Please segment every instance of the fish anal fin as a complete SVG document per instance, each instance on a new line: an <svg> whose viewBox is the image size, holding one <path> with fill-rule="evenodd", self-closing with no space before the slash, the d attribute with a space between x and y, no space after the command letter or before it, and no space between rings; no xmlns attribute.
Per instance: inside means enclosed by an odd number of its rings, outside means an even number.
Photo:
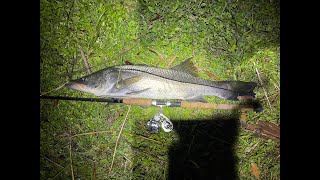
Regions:
<svg viewBox="0 0 320 180"><path fill-rule="evenodd" d="M121 80L116 84L116 88L121 89L130 85L139 81L144 77L140 76L135 76L130 78L129 78L122 80Z"/></svg>
<svg viewBox="0 0 320 180"><path fill-rule="evenodd" d="M196 67L191 60L194 57L190 57L192 58L189 58L181 63L171 68L172 69L180 71L182 71L196 77L198 77L198 73L197 73L198 71Z"/></svg>
<svg viewBox="0 0 320 180"><path fill-rule="evenodd" d="M199 102L208 103L208 101L202 96L195 96L187 98L184 100L191 102Z"/></svg>

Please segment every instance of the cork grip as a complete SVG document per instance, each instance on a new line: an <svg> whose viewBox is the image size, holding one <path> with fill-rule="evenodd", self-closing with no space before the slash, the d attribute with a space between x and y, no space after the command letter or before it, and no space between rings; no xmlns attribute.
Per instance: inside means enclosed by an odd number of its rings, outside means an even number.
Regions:
<svg viewBox="0 0 320 180"><path fill-rule="evenodd" d="M235 110L250 111L254 109L252 106L245 105L241 105L223 104L212 104L208 103L194 102L181 101L181 107L189 108L206 109L216 109L231 110Z"/></svg>
<svg viewBox="0 0 320 180"><path fill-rule="evenodd" d="M132 105L147 106L151 106L152 104L152 100L150 99L140 99L128 98L124 98L123 101L124 104Z"/></svg>

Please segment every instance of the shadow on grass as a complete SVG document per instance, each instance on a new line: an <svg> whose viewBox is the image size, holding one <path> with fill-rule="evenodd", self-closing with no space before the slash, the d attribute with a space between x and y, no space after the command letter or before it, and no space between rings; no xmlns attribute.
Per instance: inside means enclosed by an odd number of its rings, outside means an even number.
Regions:
<svg viewBox="0 0 320 180"><path fill-rule="evenodd" d="M211 119L183 121L175 120L173 122L175 130L180 136L180 141L172 145L169 150L169 179L197 179L201 178L212 179L238 179L237 170L236 166L238 161L234 152L234 148L238 133L239 121L237 117L232 115L232 117L215 117Z"/></svg>

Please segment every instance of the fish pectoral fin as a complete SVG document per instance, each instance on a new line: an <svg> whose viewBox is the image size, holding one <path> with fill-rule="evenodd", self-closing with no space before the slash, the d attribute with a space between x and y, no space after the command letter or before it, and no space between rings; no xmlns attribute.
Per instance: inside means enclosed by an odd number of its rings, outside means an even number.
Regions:
<svg viewBox="0 0 320 180"><path fill-rule="evenodd" d="M144 77L141 76L136 76L122 80L118 80L120 81L116 84L116 88L118 89L121 89L130 85L139 81Z"/></svg>
<svg viewBox="0 0 320 180"><path fill-rule="evenodd" d="M187 98L184 100L191 102L199 102L208 103L208 101L202 96L192 96L194 97Z"/></svg>
<svg viewBox="0 0 320 180"><path fill-rule="evenodd" d="M126 93L128 95L132 95L139 94L146 91L150 89L151 88L147 88L139 91L133 91Z"/></svg>
<svg viewBox="0 0 320 180"><path fill-rule="evenodd" d="M172 69L180 71L182 71L196 77L198 77L197 69L196 67L191 60L194 57L190 57L192 58L189 58L181 63L171 68Z"/></svg>

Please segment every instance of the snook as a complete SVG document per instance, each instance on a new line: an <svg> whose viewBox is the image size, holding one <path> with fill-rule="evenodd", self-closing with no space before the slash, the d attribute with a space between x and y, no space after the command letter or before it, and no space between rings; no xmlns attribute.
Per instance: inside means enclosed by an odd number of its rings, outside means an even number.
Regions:
<svg viewBox="0 0 320 180"><path fill-rule="evenodd" d="M217 96L224 99L231 100L237 100L237 96L252 96L256 95L253 91L257 84L253 82L231 81L211 81L202 79L197 77L193 63L189 60L188 60L170 69L164 69L142 65L133 65L115 66L106 68L84 77L69 82L66 86L72 89L94 94L101 97L120 98L139 98L162 99L175 99L193 101L205 101L202 96Z"/></svg>

